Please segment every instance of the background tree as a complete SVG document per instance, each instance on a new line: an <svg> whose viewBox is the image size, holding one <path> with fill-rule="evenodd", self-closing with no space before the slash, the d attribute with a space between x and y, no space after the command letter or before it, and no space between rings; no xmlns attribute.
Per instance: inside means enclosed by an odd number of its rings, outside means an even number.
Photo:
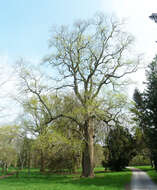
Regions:
<svg viewBox="0 0 157 190"><path fill-rule="evenodd" d="M34 95L30 96L26 96L21 98L21 102L24 110L23 123L29 135L33 137L31 144L33 144L33 151L30 146L26 146L27 142L31 141L32 139L26 138L22 153L24 155L20 155L20 158L24 158L23 161L27 163L27 167L30 162L32 163L34 161L30 161L30 152L33 158L34 153L38 152L38 162L37 166L39 166L41 172L44 172L46 167L52 170L64 170L65 168L70 171L75 172L75 168L79 166L81 144L82 138L78 132L77 134L75 123L69 121L69 119L64 118L60 118L56 120L52 125L46 125L45 122L47 118L47 115L45 115L45 108L41 102ZM54 112L58 113L62 112L67 112L67 113L71 112L79 106L75 100L72 96L63 95L62 97L58 97L55 95L49 94L40 96L48 108ZM39 160L40 156L40 162Z"/></svg>
<svg viewBox="0 0 157 190"><path fill-rule="evenodd" d="M19 126L15 126L8 125L4 126L1 126L0 129L0 150L1 152L0 157L0 161L2 169L2 173L5 173L3 172L7 171L8 167L12 165L16 167L17 166L18 154L19 148L18 144L20 137L21 139L21 134Z"/></svg>
<svg viewBox="0 0 157 190"><path fill-rule="evenodd" d="M129 165L133 166L137 165L136 166L150 165L152 162L151 153L146 143L147 142L146 137L143 132L142 128L139 125L138 126L136 121L132 122L134 123L134 127L133 127L131 132L133 133L134 138L136 141L136 149L137 155L130 161Z"/></svg>
<svg viewBox="0 0 157 190"><path fill-rule="evenodd" d="M55 131L53 127L49 127L45 132L45 133L41 135L36 139L34 143L34 147L39 150L42 150L45 154L45 164L47 168L51 171L64 171L65 169L69 171L70 172L75 172L78 166L79 167L80 167L79 162L80 164L80 159L81 145L80 141L76 141L76 139L71 139L73 138L68 139L62 134Z"/></svg>

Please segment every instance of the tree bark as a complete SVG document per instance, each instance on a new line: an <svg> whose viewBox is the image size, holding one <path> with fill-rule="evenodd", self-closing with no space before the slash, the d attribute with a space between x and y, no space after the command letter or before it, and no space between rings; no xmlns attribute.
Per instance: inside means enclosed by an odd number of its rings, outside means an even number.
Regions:
<svg viewBox="0 0 157 190"><path fill-rule="evenodd" d="M8 171L8 164L6 162L5 167L6 174Z"/></svg>
<svg viewBox="0 0 157 190"><path fill-rule="evenodd" d="M40 172L45 172L45 165L44 154L42 150L41 149L40 160Z"/></svg>
<svg viewBox="0 0 157 190"><path fill-rule="evenodd" d="M5 171L5 164L6 163L2 162L2 175Z"/></svg>
<svg viewBox="0 0 157 190"><path fill-rule="evenodd" d="M28 175L30 175L31 162L31 152L29 150L28 155Z"/></svg>
<svg viewBox="0 0 157 190"><path fill-rule="evenodd" d="M85 144L82 154L82 172L81 177L94 177L94 134L93 123L93 119L92 118L88 119L85 123L84 129L85 139Z"/></svg>

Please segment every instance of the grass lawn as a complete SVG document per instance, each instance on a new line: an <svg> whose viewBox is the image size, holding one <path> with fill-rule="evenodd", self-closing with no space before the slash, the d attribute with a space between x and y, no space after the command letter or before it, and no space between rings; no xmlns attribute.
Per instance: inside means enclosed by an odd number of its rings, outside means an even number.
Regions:
<svg viewBox="0 0 157 190"><path fill-rule="evenodd" d="M96 174L95 178L90 179L86 178L81 178L80 179L79 174L66 175L48 174L44 175L40 174L38 170L31 170L31 174L29 176L26 171L22 171L19 175L19 178L16 178L16 176L12 176L4 179L0 179L0 190L123 190L125 189L125 185L129 183L131 178L131 172L128 170L121 172L108 172L104 173L103 168L98 168L94 170Z"/></svg>
<svg viewBox="0 0 157 190"><path fill-rule="evenodd" d="M156 171L150 166L140 166L136 167L146 172L157 185L157 171Z"/></svg>

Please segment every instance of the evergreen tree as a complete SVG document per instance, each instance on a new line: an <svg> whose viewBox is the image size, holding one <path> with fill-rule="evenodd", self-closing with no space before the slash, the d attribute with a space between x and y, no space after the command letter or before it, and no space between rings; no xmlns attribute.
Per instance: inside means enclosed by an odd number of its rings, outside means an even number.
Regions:
<svg viewBox="0 0 157 190"><path fill-rule="evenodd" d="M146 88L143 93L141 93L136 89L134 93L135 109L132 110L136 115L139 122L140 127L143 129L144 134L146 138L146 142L148 147L150 148L152 159L154 162L154 166L157 171L157 55L152 62L148 67L148 69L146 72L147 77Z"/></svg>
<svg viewBox="0 0 157 190"><path fill-rule="evenodd" d="M112 129L110 129L109 135L108 135L106 144L109 152L108 161L108 166L111 170L116 171L120 171L124 169L128 165L130 161L136 154L136 142L132 135L130 133L128 129L118 125Z"/></svg>

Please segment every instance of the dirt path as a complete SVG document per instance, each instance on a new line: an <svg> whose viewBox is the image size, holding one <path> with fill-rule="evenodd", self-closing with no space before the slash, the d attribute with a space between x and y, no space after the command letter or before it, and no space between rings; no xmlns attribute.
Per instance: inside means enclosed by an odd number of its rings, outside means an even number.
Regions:
<svg viewBox="0 0 157 190"><path fill-rule="evenodd" d="M0 176L0 179L3 179L11 176L15 174L17 172L13 172L11 173L10 173L6 175Z"/></svg>
<svg viewBox="0 0 157 190"><path fill-rule="evenodd" d="M131 182L130 186L130 190L157 190L157 185L153 183L149 176L143 171L140 170L140 169L129 167L129 169L131 169L133 173Z"/></svg>

